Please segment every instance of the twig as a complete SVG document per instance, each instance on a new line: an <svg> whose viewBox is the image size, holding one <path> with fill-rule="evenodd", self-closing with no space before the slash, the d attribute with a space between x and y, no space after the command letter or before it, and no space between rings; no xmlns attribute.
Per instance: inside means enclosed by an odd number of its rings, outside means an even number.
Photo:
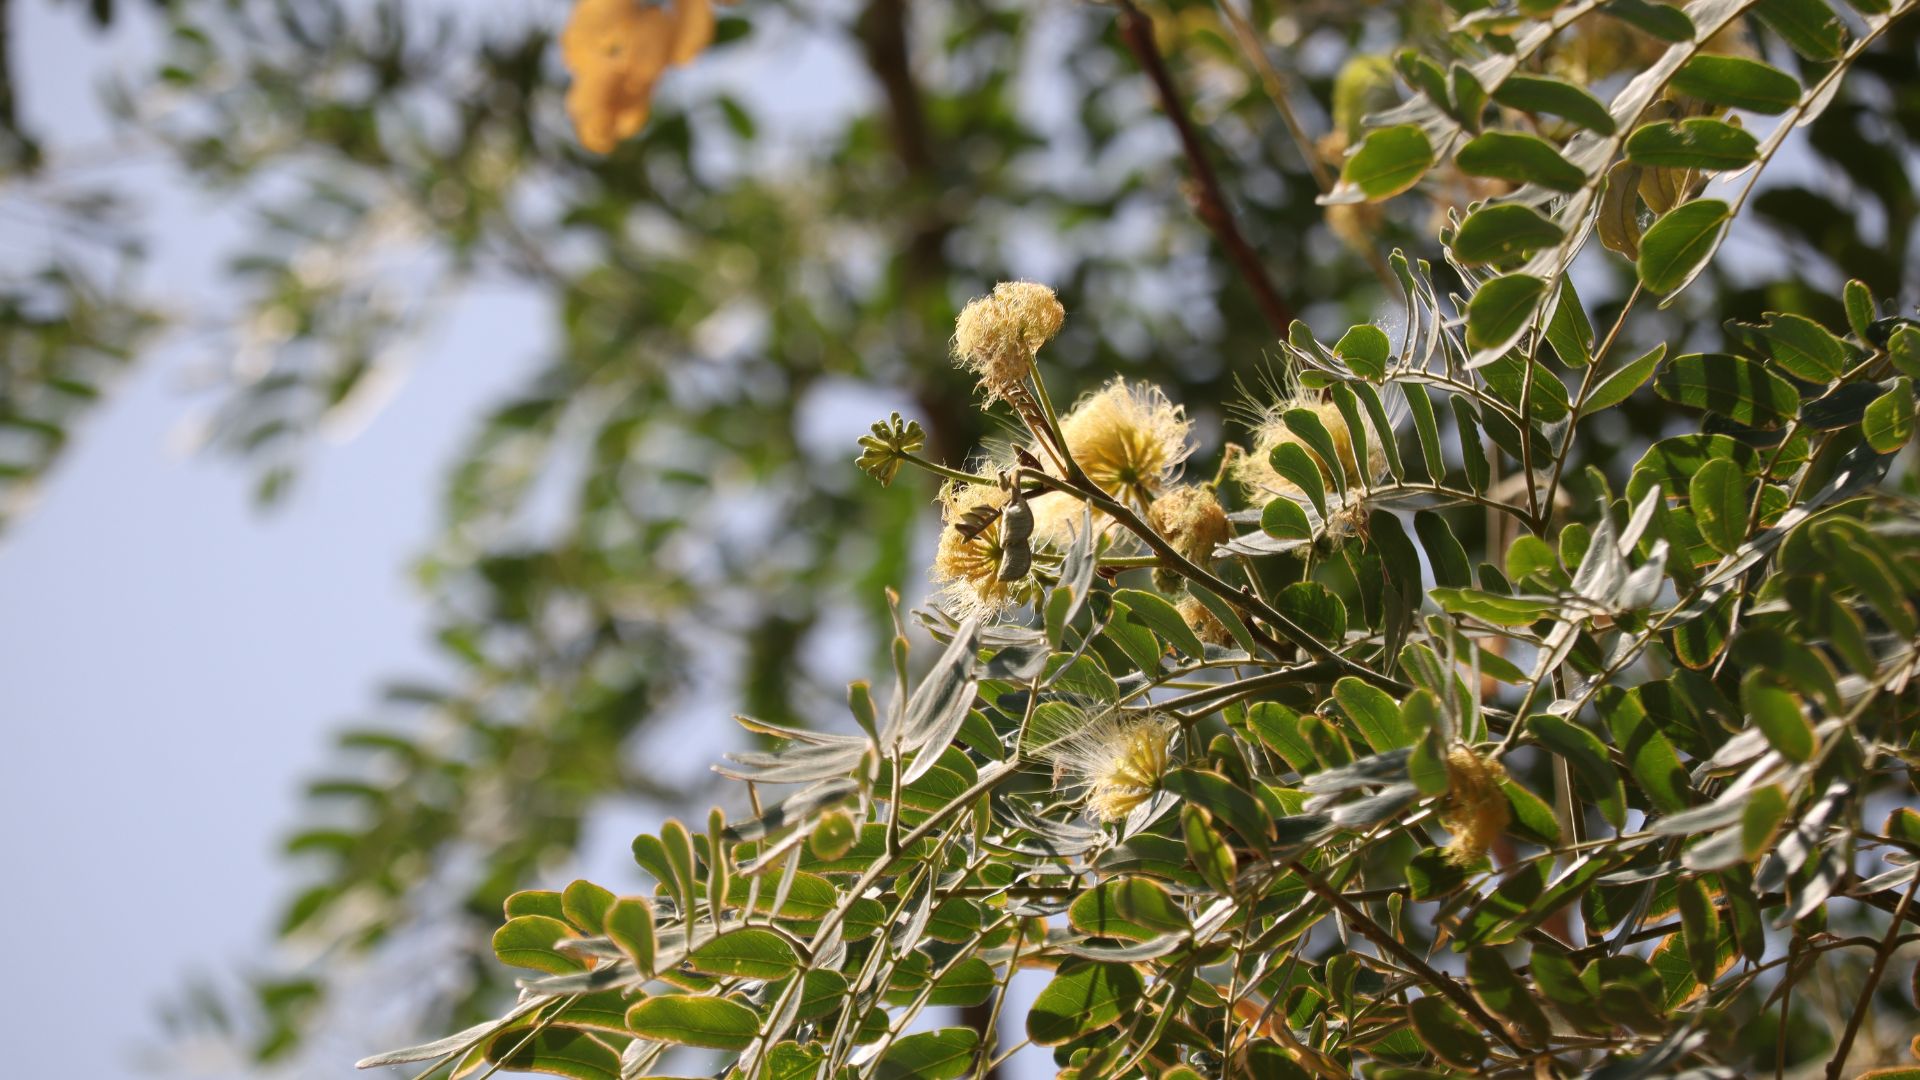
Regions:
<svg viewBox="0 0 1920 1080"><path fill-rule="evenodd" d="M1256 252L1241 233L1227 205L1218 178L1169 73L1154 36L1152 22L1129 0L1120 0L1119 35L1152 82L1162 108L1175 127L1194 182L1188 194L1196 215L1210 228L1252 293L1267 323L1277 337L1284 339L1294 318L1292 309L1268 276Z"/></svg>
<svg viewBox="0 0 1920 1080"><path fill-rule="evenodd" d="M1920 876L1916 876L1909 885L1892 918L1888 929L1877 950L1847 1025L1828 1064L1826 1075L1828 1080L1838 1080L1849 1056L1852 1045L1872 1002L1872 998L1894 949L1905 914L1920 886ZM1781 1021L1784 1027L1787 1018L1783 1010Z"/></svg>
<svg viewBox="0 0 1920 1080"><path fill-rule="evenodd" d="M1526 1054L1525 1050L1509 1032L1502 1022L1492 1016L1455 980L1433 968L1370 917L1354 906L1337 890L1296 861L1288 866L1312 891L1334 907L1365 936L1418 976L1425 983L1451 1000L1471 1016L1487 1031L1495 1035L1515 1053Z"/></svg>

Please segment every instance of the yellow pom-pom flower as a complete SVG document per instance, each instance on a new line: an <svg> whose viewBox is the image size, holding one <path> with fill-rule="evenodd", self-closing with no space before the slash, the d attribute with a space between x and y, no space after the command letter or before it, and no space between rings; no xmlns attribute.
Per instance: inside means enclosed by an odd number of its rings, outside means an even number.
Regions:
<svg viewBox="0 0 1920 1080"><path fill-rule="evenodd" d="M1130 384L1118 377L1098 391L1084 398L1060 422L1061 433L1075 461L1096 485L1122 501L1144 506L1174 481L1192 448L1188 441L1192 425L1182 406L1172 403L1160 388L1144 383Z"/></svg>
<svg viewBox="0 0 1920 1080"><path fill-rule="evenodd" d="M932 570L932 579L943 586L941 594L950 610L962 617L976 614L984 618L1003 612L1021 600L1029 584L1025 579L1001 581L1001 569L1006 546L1003 540L1003 521L997 514L992 522L969 537L963 529L968 514L978 508L1004 512L1011 498L1010 492L995 485L951 483L940 494L944 522Z"/></svg>
<svg viewBox="0 0 1920 1080"><path fill-rule="evenodd" d="M1041 284L1016 281L998 284L991 294L968 303L957 318L952 350L955 361L976 375L990 400L1003 399L1017 393L1031 370L1036 351L1058 333L1064 321L1064 309L1053 290Z"/></svg>
<svg viewBox="0 0 1920 1080"><path fill-rule="evenodd" d="M1214 550L1231 537L1231 525L1225 511L1210 488L1193 485L1182 485L1165 492L1154 501L1148 513L1148 523L1187 559L1203 564L1211 560Z"/></svg>
<svg viewBox="0 0 1920 1080"><path fill-rule="evenodd" d="M1448 806L1441 819L1452 835L1444 851L1446 860L1457 866L1470 866L1478 862L1510 823L1511 809L1503 787L1507 774L1502 764L1490 756L1484 756L1463 744L1455 744L1448 752L1445 762L1449 783Z"/></svg>
<svg viewBox="0 0 1920 1080"><path fill-rule="evenodd" d="M1172 739L1179 726L1165 714L1130 714L1118 709L1110 709L1091 715L1077 715L1040 750L1041 757L1053 761L1058 772L1084 791L1086 811L1095 819L1109 823L1121 821L1159 791L1161 781L1171 765Z"/></svg>

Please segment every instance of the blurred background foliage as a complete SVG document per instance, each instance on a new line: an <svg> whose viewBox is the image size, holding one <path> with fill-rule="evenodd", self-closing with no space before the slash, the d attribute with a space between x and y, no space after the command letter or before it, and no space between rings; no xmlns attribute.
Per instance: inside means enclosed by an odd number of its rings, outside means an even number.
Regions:
<svg viewBox="0 0 1920 1080"><path fill-rule="evenodd" d="M1151 377L1199 416L1219 416L1269 375L1272 344L1295 315L1323 332L1400 316L1378 273L1390 248L1434 256L1434 230L1485 188L1444 174L1382 209L1315 205L1362 113L1406 96L1386 58L1404 44L1432 44L1467 4L1141 0L1151 37L1226 203L1211 207L1125 27L1130 7L1062 0L746 0L722 7L712 47L662 79L645 129L604 157L581 150L566 116L557 36L570 4L466 5L394 0L90 0L75 18L158 18L169 40L160 66L123 73L107 94L121 128L250 218L219 313L208 447L246 462L263 503L294 497L316 434L380 406L406 348L459 298L505 284L547 297L551 331L520 391L474 422L468 450L444 481L442 535L417 565L454 678L386 687L370 721L345 727L289 843L288 960L253 973L242 999L206 990L171 1010L183 1033L217 1032L264 1061L297 1062L340 970L429 939L467 951L465 977L424 987L402 963L382 976L412 991L381 1037L464 1027L503 991L487 942L506 895L579 860L590 816L611 805L662 808L708 801L704 767L661 768L648 729L713 731L730 709L791 725L837 713L846 678L874 665L887 585L920 597L932 521L923 486L871 484L838 437L906 402L930 433L929 457L957 462L990 432L945 351L957 308L1002 278L1029 277L1057 286L1070 312L1051 370ZM1725 333L1703 310L1757 321L1763 309L1801 312L1842 328L1838 286L1851 275L1911 308L1920 25L1896 24L1766 182L1704 287L1671 309L1635 308L1625 340L1712 350ZM0 286L0 524L17 513L87 408L156 335L203 323L196 312L160 312L127 281L147 231L138 202L82 183L16 119L9 81L0 77L0 203L62 221L63 243L44 267L9 266ZM1622 84L1642 58L1601 18L1549 54L1588 84ZM1595 323L1611 322L1632 282L1631 266L1594 248L1575 272ZM1591 463L1619 478L1663 419L1650 401L1590 445ZM1271 287L1253 288L1204 218L1225 209ZM1726 46L1806 69L1781 43L1748 29Z"/></svg>

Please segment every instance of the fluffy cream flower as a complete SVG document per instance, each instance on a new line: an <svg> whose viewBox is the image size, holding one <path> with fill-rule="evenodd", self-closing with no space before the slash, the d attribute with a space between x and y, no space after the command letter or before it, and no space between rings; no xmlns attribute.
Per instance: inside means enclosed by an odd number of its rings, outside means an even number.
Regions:
<svg viewBox="0 0 1920 1080"><path fill-rule="evenodd" d="M1483 756L1464 744L1455 744L1448 752L1445 763L1449 782L1448 807L1442 819L1452 836L1445 850L1446 860L1458 866L1470 866L1478 862L1511 821L1511 809L1502 786L1508 775L1502 764L1490 756Z"/></svg>
<svg viewBox="0 0 1920 1080"><path fill-rule="evenodd" d="M1019 390L1029 372L1037 350L1059 332L1064 320L1064 309L1053 290L1037 283L1016 281L998 284L990 295L971 301L958 316L951 349L956 362L978 376L990 400L1005 398Z"/></svg>
<svg viewBox="0 0 1920 1080"><path fill-rule="evenodd" d="M1102 822L1119 822L1154 795L1171 764L1171 744L1178 725L1164 714L1129 714L1115 707L1090 716L1078 715L1039 752L1042 757L1055 763L1056 769L1084 791L1086 812Z"/></svg>
<svg viewBox="0 0 1920 1080"><path fill-rule="evenodd" d="M1204 565L1211 560L1214 550L1230 538L1232 531L1227 514L1210 488L1193 485L1181 485L1160 495L1149 508L1148 523L1183 555L1190 560Z"/></svg>
<svg viewBox="0 0 1920 1080"><path fill-rule="evenodd" d="M1003 581L999 579L1004 551L1002 518L997 518L969 540L958 528L969 511L981 506L1003 511L1011 497L1009 492L995 485L949 483L940 493L943 526L931 574L932 579L943 586L941 593L952 610L961 615L978 614L984 618L1004 611L1021 600L1027 589L1027 580Z"/></svg>
<svg viewBox="0 0 1920 1080"><path fill-rule="evenodd" d="M1188 441L1192 425L1182 407L1171 402L1160 388L1146 383L1130 384L1117 377L1101 389L1085 397L1060 419L1061 433L1075 461L1096 485L1122 501L1144 506L1176 479L1192 448Z"/></svg>

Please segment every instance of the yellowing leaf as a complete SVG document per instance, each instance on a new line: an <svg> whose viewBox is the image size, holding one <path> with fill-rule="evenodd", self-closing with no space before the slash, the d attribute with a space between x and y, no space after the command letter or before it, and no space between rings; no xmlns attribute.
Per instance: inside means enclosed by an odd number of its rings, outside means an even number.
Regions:
<svg viewBox="0 0 1920 1080"><path fill-rule="evenodd" d="M714 19L709 0L663 0L658 4L635 0L579 0L561 37L562 58L574 78L565 103L582 145L595 153L608 153L623 140L639 132L648 117L654 85L666 67L686 64L707 47L713 37Z"/></svg>

